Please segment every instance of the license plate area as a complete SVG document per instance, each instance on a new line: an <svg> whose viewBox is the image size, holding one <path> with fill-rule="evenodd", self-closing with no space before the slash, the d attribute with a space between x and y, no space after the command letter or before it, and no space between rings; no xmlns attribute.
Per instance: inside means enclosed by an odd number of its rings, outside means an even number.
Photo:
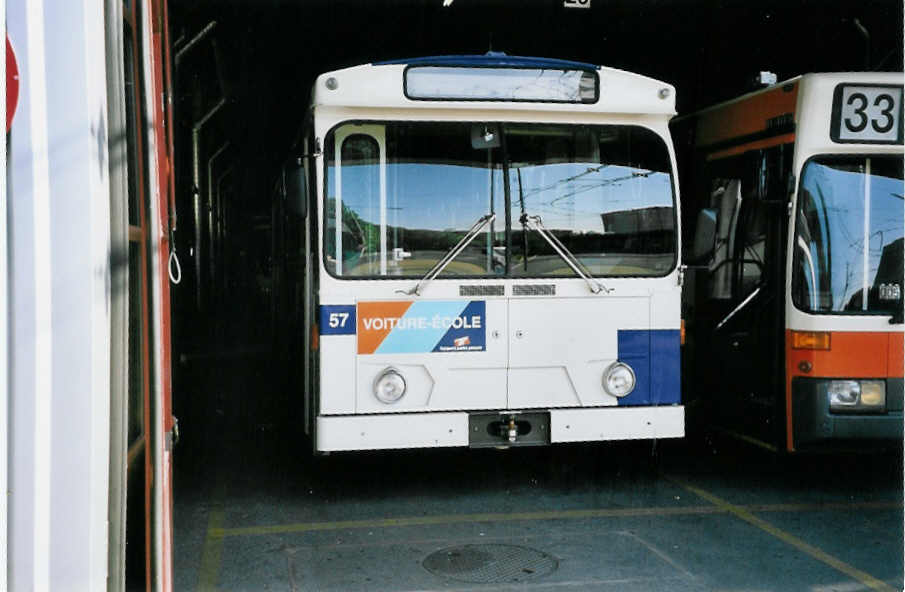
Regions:
<svg viewBox="0 0 905 592"><path fill-rule="evenodd" d="M531 446L550 445L550 414L546 411L533 411L531 412L509 412L475 413L469 414L469 446L473 448Z"/></svg>

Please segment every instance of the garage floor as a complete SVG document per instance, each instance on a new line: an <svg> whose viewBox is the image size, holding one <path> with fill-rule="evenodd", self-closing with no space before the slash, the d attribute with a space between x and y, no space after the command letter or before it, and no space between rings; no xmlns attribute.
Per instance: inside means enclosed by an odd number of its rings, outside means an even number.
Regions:
<svg viewBox="0 0 905 592"><path fill-rule="evenodd" d="M262 421L280 415L258 389L267 364L238 364L224 360L208 366L210 421L191 447L183 448L176 478L176 590L294 591L651 590L820 591L903 590L903 477L901 453L855 456L834 455L784 458L729 440L660 441L654 451L650 443L612 443L509 450L431 450L346 454L312 458L284 420ZM239 400L225 394L243 392Z"/></svg>

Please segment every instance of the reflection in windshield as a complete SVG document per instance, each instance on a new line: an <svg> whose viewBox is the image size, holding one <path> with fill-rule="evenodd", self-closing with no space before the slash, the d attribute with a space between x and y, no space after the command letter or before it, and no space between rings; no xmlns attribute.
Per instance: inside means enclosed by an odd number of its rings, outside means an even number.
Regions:
<svg viewBox="0 0 905 592"><path fill-rule="evenodd" d="M544 224L595 276L664 276L675 264L675 242L673 192L667 147L657 135L643 128L622 126L506 125L498 142L498 124L397 122L381 126L386 136L366 142L355 124L345 124L327 136L325 151L327 159L324 245L328 270L339 276L374 276L421 277L459 242L477 218L496 213L496 219L442 271L441 276L496 276L509 275L574 277L574 272L539 234L523 229L519 222L522 213L541 216Z"/></svg>
<svg viewBox="0 0 905 592"><path fill-rule="evenodd" d="M665 145L649 132L636 128L565 128L561 126L513 126L506 129L512 194L512 218L517 220L522 210L541 217L545 226L595 275L662 275L672 267L675 237L674 233L671 179ZM566 274L568 268L541 236L515 228L512 273L529 276Z"/></svg>
<svg viewBox="0 0 905 592"><path fill-rule="evenodd" d="M803 173L796 220L796 235L794 248L792 296L797 307L807 312L842 313L891 312L901 307L901 292L903 280L903 184L902 159L895 157L850 157L841 158L822 157L809 162Z"/></svg>

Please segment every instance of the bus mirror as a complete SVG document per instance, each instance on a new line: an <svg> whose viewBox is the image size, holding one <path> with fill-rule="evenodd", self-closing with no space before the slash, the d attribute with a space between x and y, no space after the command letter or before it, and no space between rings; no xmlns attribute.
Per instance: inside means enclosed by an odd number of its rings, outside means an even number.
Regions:
<svg viewBox="0 0 905 592"><path fill-rule="evenodd" d="M477 150L495 148L501 145L498 126L491 124L475 124L471 126L471 142L472 148Z"/></svg>
<svg viewBox="0 0 905 592"><path fill-rule="evenodd" d="M302 158L292 158L285 169L286 195L289 209L303 218L307 215L307 186L305 169L302 162Z"/></svg>
<svg viewBox="0 0 905 592"><path fill-rule="evenodd" d="M711 257L713 253L716 235L717 217L717 209L705 208L698 212L696 228L692 250L692 262L700 262Z"/></svg>

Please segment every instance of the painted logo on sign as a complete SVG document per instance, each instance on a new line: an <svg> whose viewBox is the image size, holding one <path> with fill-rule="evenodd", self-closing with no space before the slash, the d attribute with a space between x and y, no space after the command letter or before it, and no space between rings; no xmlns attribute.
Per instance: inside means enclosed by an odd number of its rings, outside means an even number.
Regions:
<svg viewBox="0 0 905 592"><path fill-rule="evenodd" d="M358 354L450 352L467 352L486 351L485 309L485 301L389 301L385 302L360 302L357 307Z"/></svg>

